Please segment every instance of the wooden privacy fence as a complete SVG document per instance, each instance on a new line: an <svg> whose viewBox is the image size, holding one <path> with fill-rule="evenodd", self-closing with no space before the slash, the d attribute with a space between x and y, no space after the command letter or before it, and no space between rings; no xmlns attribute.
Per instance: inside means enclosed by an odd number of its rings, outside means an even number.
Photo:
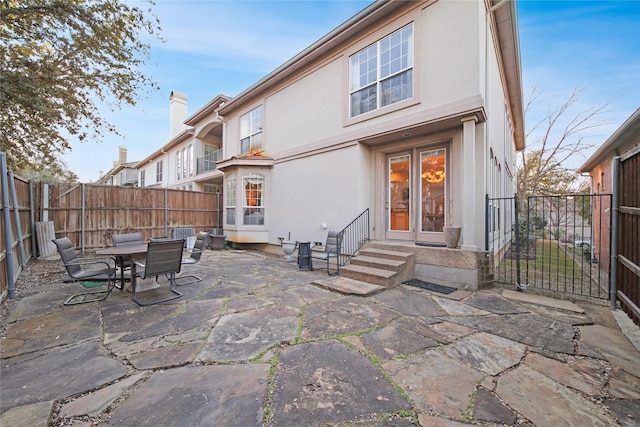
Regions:
<svg viewBox="0 0 640 427"><path fill-rule="evenodd" d="M618 212L618 222L615 234L618 248L616 270L614 277L617 288L616 295L621 304L622 308L636 324L640 326L640 177L640 147L637 147L619 158L614 158L614 177L618 178L619 198L617 206Z"/></svg>
<svg viewBox="0 0 640 427"><path fill-rule="evenodd" d="M160 188L145 188L110 186L87 184L56 184L34 183L15 176L6 170L6 158L0 153L3 167L1 175L0 222L0 301L14 296L14 285L19 275L31 258L51 254L50 248L42 248L51 238L67 236L78 250L85 252L112 245L112 234L117 234L138 231L143 233L144 238L170 236L172 228L193 228L197 232L222 227L222 194L185 191ZM43 234L46 229L51 229L50 233Z"/></svg>
<svg viewBox="0 0 640 427"><path fill-rule="evenodd" d="M7 296L13 296L15 282L19 274L26 266L28 260L32 258L35 250L35 242L33 238L33 186L27 181L18 177L7 171L5 153L0 153L0 258L0 302Z"/></svg>
<svg viewBox="0 0 640 427"><path fill-rule="evenodd" d="M65 184L47 185L40 185L36 196L39 221L53 221L56 237L67 236L77 248L84 250L110 246L112 241L111 235L136 231L143 233L144 238L169 236L172 228L194 228L197 232L219 227L221 223L220 194L155 188L122 187L85 184Z"/></svg>

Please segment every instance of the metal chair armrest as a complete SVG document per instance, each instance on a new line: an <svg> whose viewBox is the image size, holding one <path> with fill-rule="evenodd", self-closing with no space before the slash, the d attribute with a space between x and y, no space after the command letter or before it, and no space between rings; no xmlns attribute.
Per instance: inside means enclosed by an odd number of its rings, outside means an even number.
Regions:
<svg viewBox="0 0 640 427"><path fill-rule="evenodd" d="M111 259L114 263L113 266L108 262L104 260L84 258L84 259L77 258L77 259L71 262L63 264L65 266L77 266L96 265L103 264L109 269L115 270L115 260Z"/></svg>

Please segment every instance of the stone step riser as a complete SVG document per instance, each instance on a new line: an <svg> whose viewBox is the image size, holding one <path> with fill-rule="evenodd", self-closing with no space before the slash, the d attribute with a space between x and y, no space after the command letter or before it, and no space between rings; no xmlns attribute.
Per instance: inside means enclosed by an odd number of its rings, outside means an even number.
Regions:
<svg viewBox="0 0 640 427"><path fill-rule="evenodd" d="M398 252L372 248L363 248L359 250L359 255L374 257L392 260L406 261L414 256L410 253Z"/></svg>
<svg viewBox="0 0 640 427"><path fill-rule="evenodd" d="M353 266L348 265L341 268L340 275L351 279L382 286L386 288L390 288L394 286L394 280L397 275L394 271L390 276L388 270L383 270L368 268L369 267ZM383 271L386 273L378 273Z"/></svg>
<svg viewBox="0 0 640 427"><path fill-rule="evenodd" d="M383 259L374 257L359 255L351 259L350 263L353 265L358 265L373 268L392 271L397 271L405 266L407 262L403 262L396 260Z"/></svg>

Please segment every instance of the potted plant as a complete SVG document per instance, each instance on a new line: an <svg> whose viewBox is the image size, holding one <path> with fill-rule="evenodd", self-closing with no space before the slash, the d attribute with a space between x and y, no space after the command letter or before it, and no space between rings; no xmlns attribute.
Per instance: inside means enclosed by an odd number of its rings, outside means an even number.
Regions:
<svg viewBox="0 0 640 427"><path fill-rule="evenodd" d="M461 227L457 226L445 226L443 228L444 234L445 244L447 248L457 248L460 237L461 231Z"/></svg>

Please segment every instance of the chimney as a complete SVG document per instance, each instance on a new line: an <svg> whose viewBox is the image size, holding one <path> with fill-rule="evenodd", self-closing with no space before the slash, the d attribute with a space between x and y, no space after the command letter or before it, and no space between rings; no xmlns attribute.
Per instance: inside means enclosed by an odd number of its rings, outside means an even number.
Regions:
<svg viewBox="0 0 640 427"><path fill-rule="evenodd" d="M119 149L119 158L118 163L121 165L127 163L127 148L122 146L120 146Z"/></svg>
<svg viewBox="0 0 640 427"><path fill-rule="evenodd" d="M187 96L172 90L170 98L170 140L186 129L184 122L187 117Z"/></svg>

